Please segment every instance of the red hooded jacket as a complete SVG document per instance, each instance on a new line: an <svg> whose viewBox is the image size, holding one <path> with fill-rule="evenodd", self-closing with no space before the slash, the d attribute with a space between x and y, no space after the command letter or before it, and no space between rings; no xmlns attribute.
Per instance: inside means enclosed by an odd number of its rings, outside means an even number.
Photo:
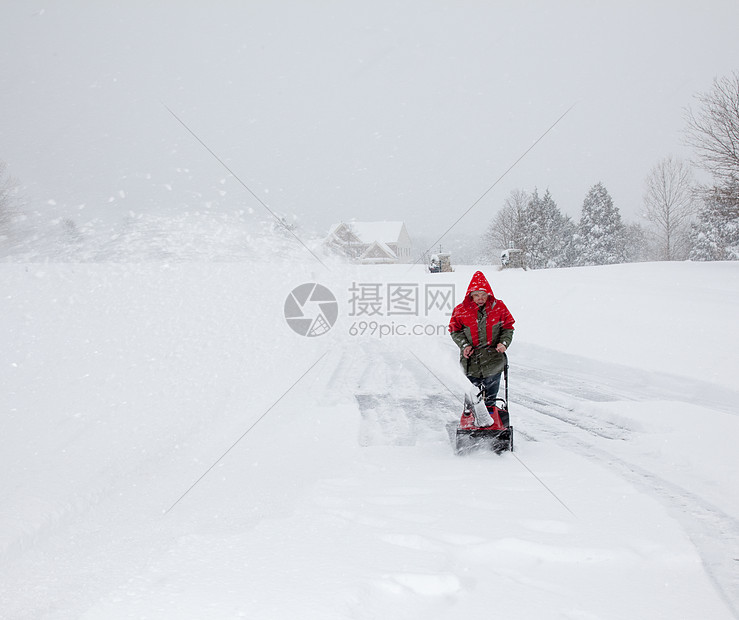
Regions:
<svg viewBox="0 0 739 620"><path fill-rule="evenodd" d="M481 351L471 362L476 375L479 371L484 375L501 371L504 364L503 356L493 349L499 342L509 347L513 338L514 326L514 318L501 300L496 299L489 283L481 271L477 271L472 277L463 301L453 311L449 325L449 331L452 338L460 348L460 360L465 362L465 367L470 366L461 355L466 346L478 347L487 345L491 348ZM472 299L471 292L484 289L488 295L483 311Z"/></svg>

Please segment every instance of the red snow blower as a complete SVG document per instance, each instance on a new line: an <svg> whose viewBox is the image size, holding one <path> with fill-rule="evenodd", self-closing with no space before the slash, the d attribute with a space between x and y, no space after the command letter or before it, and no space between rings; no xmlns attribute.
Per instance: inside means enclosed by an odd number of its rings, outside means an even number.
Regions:
<svg viewBox="0 0 739 620"><path fill-rule="evenodd" d="M475 394L466 394L462 415L453 437L455 453L459 455L465 454L478 449L489 449L499 454L505 451L513 451L513 427L509 425L508 398L508 365L507 356L505 356L505 364L503 372L505 398L496 398L493 405L486 405L484 387Z"/></svg>

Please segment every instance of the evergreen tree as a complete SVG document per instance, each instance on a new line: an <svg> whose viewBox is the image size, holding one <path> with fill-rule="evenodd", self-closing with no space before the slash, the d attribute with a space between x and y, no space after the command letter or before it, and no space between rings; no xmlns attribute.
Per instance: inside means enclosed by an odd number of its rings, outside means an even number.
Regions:
<svg viewBox="0 0 739 620"><path fill-rule="evenodd" d="M697 221L693 223L690 233L690 239L692 247L690 255L691 260L707 261L712 260L739 260L739 185L734 188L716 188L710 193L704 197L703 205L699 211Z"/></svg>
<svg viewBox="0 0 739 620"><path fill-rule="evenodd" d="M562 214L548 191L540 198L536 189L523 213L523 228L520 246L525 253L527 266L534 269L563 267L571 265L572 243L575 228L570 218Z"/></svg>
<svg viewBox="0 0 739 620"><path fill-rule="evenodd" d="M577 230L575 245L578 265L600 265L622 263L626 261L626 246L625 229L618 208L614 206L612 199L602 183L597 183L589 191L583 203L581 218Z"/></svg>

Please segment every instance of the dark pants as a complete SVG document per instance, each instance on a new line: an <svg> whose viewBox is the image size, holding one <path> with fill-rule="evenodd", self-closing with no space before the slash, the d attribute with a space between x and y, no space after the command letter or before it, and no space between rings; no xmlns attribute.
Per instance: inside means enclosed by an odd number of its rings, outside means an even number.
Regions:
<svg viewBox="0 0 739 620"><path fill-rule="evenodd" d="M500 385L501 377L501 373L484 378L467 376L467 377L477 388L484 387L485 391L485 404L487 409L492 412ZM506 402L506 409L499 409L498 412L500 417L501 423L505 428L509 428L509 416ZM501 403L499 407L503 405Z"/></svg>
<svg viewBox="0 0 739 620"><path fill-rule="evenodd" d="M497 373L497 374L482 378L469 376L467 378L478 388L484 387L485 393L485 404L489 409L494 405L500 385L501 377L501 373Z"/></svg>

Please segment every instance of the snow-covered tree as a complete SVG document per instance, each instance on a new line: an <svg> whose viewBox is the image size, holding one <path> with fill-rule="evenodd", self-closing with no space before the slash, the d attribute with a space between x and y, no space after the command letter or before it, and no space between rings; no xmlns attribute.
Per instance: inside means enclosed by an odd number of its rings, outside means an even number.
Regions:
<svg viewBox="0 0 739 620"><path fill-rule="evenodd" d="M572 265L572 242L574 235L575 227L570 218L562 214L547 189L543 197L539 197L536 189L530 199L523 213L523 233L519 246L525 253L527 266L533 269L564 267Z"/></svg>
<svg viewBox="0 0 739 620"><path fill-rule="evenodd" d="M645 182L644 205L647 219L651 223L656 244L657 260L682 260L688 257L690 247L688 237L688 231L696 210L694 181L688 164L679 160L668 157L657 164L651 171Z"/></svg>
<svg viewBox="0 0 739 620"><path fill-rule="evenodd" d="M15 212L15 206L14 201L17 184L7 173L7 165L2 161L0 161L0 242L9 238L11 231L10 231Z"/></svg>
<svg viewBox="0 0 739 620"><path fill-rule="evenodd" d="M602 183L597 183L589 191L584 200L580 219L574 244L576 251L577 263L581 265L600 265L621 263L626 261L626 244L624 228L619 211L605 187Z"/></svg>
<svg viewBox="0 0 739 620"><path fill-rule="evenodd" d="M690 257L694 260L739 260L739 73L733 73L731 77L716 79L710 92L697 96L701 106L698 112L688 111L687 139L690 144L696 148L699 158L699 164L714 176L714 186L703 193L703 203L690 233L691 248Z"/></svg>
<svg viewBox="0 0 739 620"><path fill-rule="evenodd" d="M627 223L624 228L625 246L625 261L630 263L635 262L643 262L651 259L651 248L650 237L648 233L642 225L638 223Z"/></svg>
<svg viewBox="0 0 739 620"><path fill-rule="evenodd" d="M716 260L739 260L739 189L720 187L715 189L704 196L703 204L698 212L697 221L693 223L690 233L691 250L690 259L703 261Z"/></svg>

